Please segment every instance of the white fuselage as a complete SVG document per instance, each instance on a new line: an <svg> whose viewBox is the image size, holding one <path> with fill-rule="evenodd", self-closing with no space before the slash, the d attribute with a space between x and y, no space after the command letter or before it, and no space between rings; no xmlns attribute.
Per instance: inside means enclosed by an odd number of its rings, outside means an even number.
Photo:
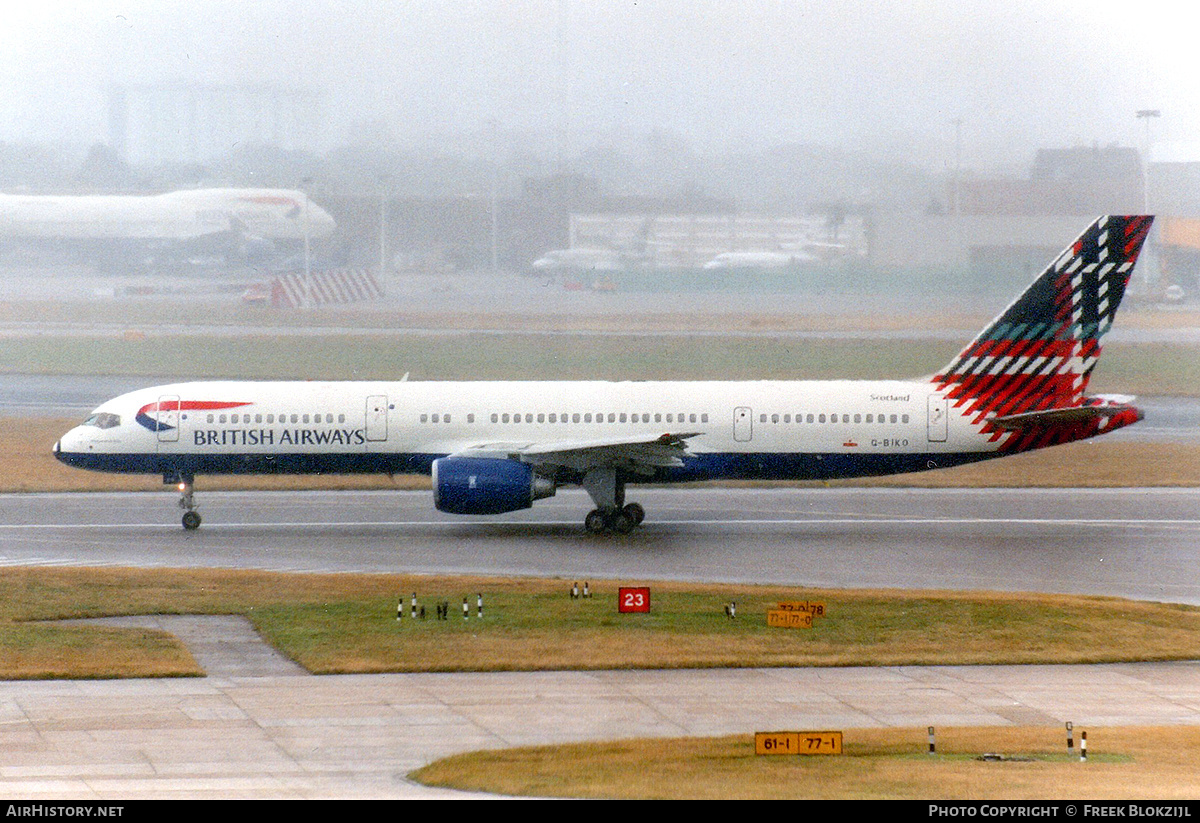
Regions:
<svg viewBox="0 0 1200 823"><path fill-rule="evenodd" d="M0 240L51 240L106 241L110 240L185 241L241 229L255 236L274 241L300 241L305 237L306 228L310 239L326 238L335 228L333 218L299 191L276 189L195 189L155 195L95 195L69 196L0 194Z"/></svg>
<svg viewBox="0 0 1200 823"><path fill-rule="evenodd" d="M651 439L667 433L692 433L682 465L641 479L680 480L731 477L801 478L891 473L978 459L997 449L995 441L947 406L928 381L573 382L211 382L168 385L133 392L102 404L92 416L107 415L108 428L85 423L64 435L58 447L60 460L98 470L179 473L426 471L435 458L484 448L518 456L527 444L578 450L615 439Z"/></svg>

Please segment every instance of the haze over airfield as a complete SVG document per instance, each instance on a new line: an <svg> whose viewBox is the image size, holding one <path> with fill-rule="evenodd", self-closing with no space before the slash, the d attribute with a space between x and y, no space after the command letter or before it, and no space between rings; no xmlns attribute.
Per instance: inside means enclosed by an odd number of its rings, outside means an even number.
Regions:
<svg viewBox="0 0 1200 823"><path fill-rule="evenodd" d="M1171 0L1138 3L1072 0L1015 0L1011 2L818 2L659 0L347 3L330 0L167 2L161 0L50 1L6 7L0 38L0 141L90 144L108 139L107 92L115 84L270 84L317 91L321 100L321 130L306 147L318 151L352 141L369 125L412 147L428 147L455 135L496 130L545 136L545 145L574 158L590 145L656 132L677 135L698 152L728 152L802 142L862 148L936 169L954 162L955 119L962 118L962 165L981 169L1026 167L1037 147L1145 143L1144 125L1133 116L1138 109L1162 110L1153 126L1156 145L1195 140L1200 133L1200 73L1194 69L1194 42L1200 10Z"/></svg>

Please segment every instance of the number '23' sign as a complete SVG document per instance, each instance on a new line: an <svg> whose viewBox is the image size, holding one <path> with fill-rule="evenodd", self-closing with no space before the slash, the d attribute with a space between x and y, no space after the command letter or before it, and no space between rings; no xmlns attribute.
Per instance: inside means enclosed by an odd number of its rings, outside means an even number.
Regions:
<svg viewBox="0 0 1200 823"><path fill-rule="evenodd" d="M618 593L618 613L650 613L650 587L620 587Z"/></svg>

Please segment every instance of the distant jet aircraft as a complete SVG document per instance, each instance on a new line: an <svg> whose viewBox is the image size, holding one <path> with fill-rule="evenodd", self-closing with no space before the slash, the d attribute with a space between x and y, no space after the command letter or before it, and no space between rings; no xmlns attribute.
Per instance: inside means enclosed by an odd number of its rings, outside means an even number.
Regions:
<svg viewBox="0 0 1200 823"><path fill-rule="evenodd" d="M330 236L336 227L333 218L299 191L280 189L224 189L187 190L155 195L92 195L72 196L0 194L0 247L31 247L52 252L64 251L94 263L135 267L163 260L182 260L203 256L221 256L232 262L271 257L278 247L294 248L302 244L307 230L310 241Z"/></svg>
<svg viewBox="0 0 1200 823"><path fill-rule="evenodd" d="M624 271L627 267L627 262L621 253L614 250L595 248L573 248L550 251L532 262L531 269L538 274L612 272Z"/></svg>
<svg viewBox="0 0 1200 823"><path fill-rule="evenodd" d="M818 257L803 251L757 251L725 252L717 255L702 266L704 270L748 269L773 269L784 268L801 263L817 261Z"/></svg>
<svg viewBox="0 0 1200 823"><path fill-rule="evenodd" d="M180 484L184 528L200 526L193 496L194 476L203 474L343 473L430 473L435 507L453 514L493 515L522 509L572 483L586 489L596 506L584 519L588 532L629 532L646 516L641 504L626 501L627 484L724 479L828 479L892 474L953 466L1060 444L1111 432L1142 419L1130 396L1087 395L1088 382L1153 218L1145 216L1099 217L1019 297L951 361L931 376L915 379L854 381L538 382L197 382L147 388L106 401L53 447L57 459L72 466L110 472L161 474L165 482Z"/></svg>

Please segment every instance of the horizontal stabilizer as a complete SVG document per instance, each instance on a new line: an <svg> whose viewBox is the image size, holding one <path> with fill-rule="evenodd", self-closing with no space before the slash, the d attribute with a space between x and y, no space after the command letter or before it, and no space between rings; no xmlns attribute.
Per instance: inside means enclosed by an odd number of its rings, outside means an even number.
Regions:
<svg viewBox="0 0 1200 823"><path fill-rule="evenodd" d="M1124 404L1104 404L1066 407L1035 411L992 418L990 422L994 427L1008 431L1020 431L1076 424L1103 418L1109 418L1131 411L1136 413L1139 420L1143 417L1141 411L1132 405Z"/></svg>

